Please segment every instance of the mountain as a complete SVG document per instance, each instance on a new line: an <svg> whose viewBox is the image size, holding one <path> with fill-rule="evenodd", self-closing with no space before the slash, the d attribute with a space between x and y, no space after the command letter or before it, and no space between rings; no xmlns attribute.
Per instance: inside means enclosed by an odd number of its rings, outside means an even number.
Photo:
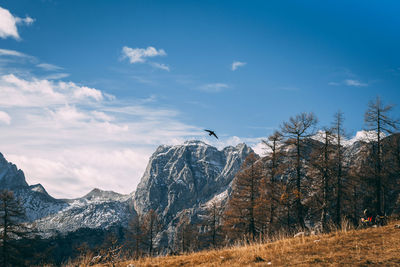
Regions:
<svg viewBox="0 0 400 267"><path fill-rule="evenodd" d="M135 196L135 209L140 213L144 213L151 209L162 215L168 221L179 211L207 201L215 195L225 191L245 158L252 150L243 143L235 147L227 147L220 151L215 148L200 141L187 141L183 145L173 146L160 146L151 157L144 174L137 188Z"/></svg>
<svg viewBox="0 0 400 267"><path fill-rule="evenodd" d="M76 231L82 228L97 229L107 230L108 229L115 226L120 226L125 227L132 216L136 216L136 213L133 208L132 196L119 194L112 191L104 191L96 188L83 197L69 200L65 200L66 205L56 213L43 217L35 221L36 227L46 236L50 236L55 233L62 233L64 234Z"/></svg>
<svg viewBox="0 0 400 267"><path fill-rule="evenodd" d="M143 214L152 209L158 213L164 227L163 231L159 235L159 241L161 246L172 245L174 238L174 230L180 219L181 213L188 209L191 210L191 216L195 219L197 214L202 212L204 204L205 204L217 195L223 195L227 196L226 191L230 189L232 181L244 160L253 150L244 144L240 144L235 147L230 146L225 148L221 151L201 141L187 141L183 145L171 146L160 146L151 157L144 174L137 188L134 201L135 209L139 214Z"/></svg>
<svg viewBox="0 0 400 267"><path fill-rule="evenodd" d="M43 186L39 184L30 186L26 182L24 173L13 164L7 161L0 152L0 189L5 189L12 190L17 198L19 198L26 211L26 216L25 220L31 222L48 215L55 214L67 205L64 201L52 198L46 191Z"/></svg>
<svg viewBox="0 0 400 267"><path fill-rule="evenodd" d="M121 227L126 227L132 217L153 210L157 213L163 226L157 237L156 244L161 248L171 247L176 241L176 233L184 219L195 225L207 214L207 210L213 201L224 203L229 198L235 176L240 169L246 157L254 151L245 144L240 144L234 147L230 146L220 150L201 141L188 141L181 145L170 146L166 145L159 146L150 158L147 167L135 192L128 195L124 195L109 191L94 189L83 197L74 199L55 199L48 194L43 186L39 184L30 186L26 183L24 173L13 164L9 163L0 153L0 189L10 189L19 197L26 211L25 221L33 223L40 231L43 237L53 237L60 233L65 236L71 233L75 233L83 229L89 229L95 231L107 231ZM374 144L372 140L365 140L364 135L360 136L345 145L344 154L346 164L345 168L352 166L360 170L367 170ZM394 158L390 161L397 162L395 151L400 151L399 143L400 135L391 135L383 139L384 154ZM315 138L304 140L302 147L306 158L310 157L313 147L323 145ZM388 195L388 203L395 203L399 196L398 190L392 190ZM84 230L79 236L79 242L87 234ZM317 214L308 216L312 220L318 220ZM389 211L396 209L395 205L388 205ZM282 179L286 179L292 175L289 171ZM283 149L291 150L290 146ZM360 207L365 204L360 203Z"/></svg>
<svg viewBox="0 0 400 267"><path fill-rule="evenodd" d="M136 215L132 202L132 194L128 195L124 195L109 191L103 191L99 189L94 189L86 195L80 198L74 199L56 199L49 195L43 186L39 184L29 186L26 181L23 171L18 169L15 165L7 161L0 152L0 189L7 189L13 191L15 196L19 199L25 210L25 216L24 221L34 223L35 227L41 232L43 236L50 236L56 233L66 233L75 231L81 228L102 229L107 229L116 225L126 225L130 217Z"/></svg>
<svg viewBox="0 0 400 267"><path fill-rule="evenodd" d="M1 155L0 160L0 189L11 189L20 200L26 211L25 221L32 222L45 237L53 236L58 233L65 234L85 228L106 230L116 226L126 226L130 218L138 213L143 214L151 209L156 210L163 219L163 224L168 225L179 217L179 213L188 208L200 211L202 205L217 195L226 196L232 180L245 158L252 150L244 144L240 144L235 147L226 147L221 151L200 141L187 141L183 145L171 146L160 146L151 157L145 172L136 191L128 195L124 195L109 191L94 189L83 197L75 199L55 199L48 194L43 186L39 184L30 186L26 182L24 174L14 164L10 163Z"/></svg>
<svg viewBox="0 0 400 267"><path fill-rule="evenodd" d="M28 186L28 185L25 180L25 177L23 171L18 169L14 164L10 163L4 158L3 154L0 153L0 188L5 189L10 189L23 188Z"/></svg>

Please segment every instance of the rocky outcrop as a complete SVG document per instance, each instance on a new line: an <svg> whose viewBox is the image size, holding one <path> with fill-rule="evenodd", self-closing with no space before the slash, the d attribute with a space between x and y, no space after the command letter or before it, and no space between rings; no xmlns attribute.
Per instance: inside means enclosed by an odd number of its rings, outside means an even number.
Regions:
<svg viewBox="0 0 400 267"><path fill-rule="evenodd" d="M13 189L27 187L28 185L26 182L25 177L23 171L18 169L15 165L9 162L4 158L3 154L0 153L0 188L3 189Z"/></svg>
<svg viewBox="0 0 400 267"><path fill-rule="evenodd" d="M144 213L151 209L155 210L159 214L168 222L180 211L206 202L211 198L220 193L226 190L243 161L252 150L243 143L235 147L228 147L220 151L215 148L200 141L188 141L182 145L176 146L160 146L151 157L145 172L137 188L135 196L135 208L137 212Z"/></svg>
<svg viewBox="0 0 400 267"><path fill-rule="evenodd" d="M204 207L207 202L219 195L227 197L226 191L230 188L233 179L245 159L253 150L244 144L240 144L235 147L226 147L221 151L200 141L187 141L183 145L171 146L160 146L151 157L145 172L137 188L135 196L135 208L137 212L143 214L152 209L158 213L164 227L163 231L159 235L160 246L164 247L170 245L174 242L174 230L179 221L183 212L190 210L190 220L195 220L200 213L204 213Z"/></svg>

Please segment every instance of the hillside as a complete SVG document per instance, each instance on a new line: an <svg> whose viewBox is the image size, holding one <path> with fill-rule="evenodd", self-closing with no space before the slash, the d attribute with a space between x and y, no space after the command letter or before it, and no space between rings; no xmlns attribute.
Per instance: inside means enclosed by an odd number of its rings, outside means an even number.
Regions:
<svg viewBox="0 0 400 267"><path fill-rule="evenodd" d="M395 227L396 222L384 227L345 231L322 235L282 239L269 244L253 245L217 250L213 250L179 256L172 256L152 258L148 258L137 261L126 261L119 266L128 266L132 263L134 267L145 266L258 266L307 266L311 265L362 266L369 265L374 266L378 265L383 266L400 266L400 229Z"/></svg>

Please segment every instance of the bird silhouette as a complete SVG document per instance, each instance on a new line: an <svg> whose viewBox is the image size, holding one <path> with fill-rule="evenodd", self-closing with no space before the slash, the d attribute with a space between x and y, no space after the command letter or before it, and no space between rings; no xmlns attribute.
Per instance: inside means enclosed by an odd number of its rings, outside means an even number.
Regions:
<svg viewBox="0 0 400 267"><path fill-rule="evenodd" d="M208 132L209 134L209 136L215 136L216 139L218 139L218 137L215 133L215 132L211 130L205 129L204 131Z"/></svg>

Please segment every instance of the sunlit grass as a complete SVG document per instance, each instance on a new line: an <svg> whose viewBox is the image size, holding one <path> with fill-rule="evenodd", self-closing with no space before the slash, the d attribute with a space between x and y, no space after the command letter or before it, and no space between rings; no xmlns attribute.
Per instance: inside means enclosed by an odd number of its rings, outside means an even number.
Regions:
<svg viewBox="0 0 400 267"><path fill-rule="evenodd" d="M133 266L137 267L146 266L233 266L307 266L311 265L328 266L363 266L367 265L376 266L400 266L400 229L393 227L400 222L392 223L387 226L378 228L372 228L360 230L345 229L326 234L288 238L283 235L274 242L263 244L250 244L238 245L223 249L203 251L196 253L190 253L178 256L164 256L143 258L139 260L128 260L120 262L115 266ZM112 266L105 264L97 266Z"/></svg>

